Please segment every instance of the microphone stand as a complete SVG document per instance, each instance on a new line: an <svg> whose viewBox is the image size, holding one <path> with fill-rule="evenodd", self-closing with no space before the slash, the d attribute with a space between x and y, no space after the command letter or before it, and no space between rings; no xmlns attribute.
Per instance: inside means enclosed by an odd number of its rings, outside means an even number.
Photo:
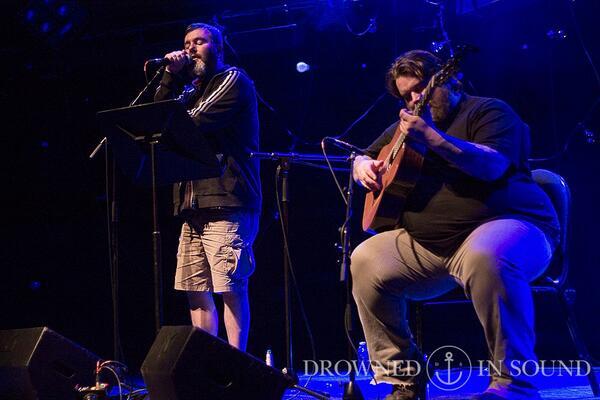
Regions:
<svg viewBox="0 0 600 400"><path fill-rule="evenodd" d="M129 106L133 106L137 104L139 101L141 99L147 95L151 87L161 78L165 68L164 66L161 66L156 72L152 79L150 80L138 95L129 105Z"/></svg>
<svg viewBox="0 0 600 400"><path fill-rule="evenodd" d="M104 147L105 159L105 177L107 213L107 228L111 290L113 322L113 359L119 361L123 361L123 356L121 346L120 332L119 303L119 262L118 229L119 225L116 180L116 167L114 157L109 164L109 151L108 140L105 136L96 146L89 156L90 161L94 158L103 146ZM109 189L112 183L112 191ZM112 179L108 178L112 175Z"/></svg>
<svg viewBox="0 0 600 400"><path fill-rule="evenodd" d="M277 172L281 177L281 219L285 237L284 242L283 267L284 271L284 290L285 318L286 352L286 367L288 372L291 376L295 376L293 361L292 321L291 309L290 282L290 261L288 256L289 252L288 239L289 203L288 177L291 166L289 157L280 157Z"/></svg>
<svg viewBox="0 0 600 400"><path fill-rule="evenodd" d="M351 244L350 240L351 236L351 228L350 224L352 216L352 203L354 190L353 169L356 156L356 152L352 151L348 159L350 163L350 171L346 193L346 207L345 220L340 229L341 237L341 245L342 255L340 273L340 281L345 283L346 300L345 311L345 326L348 331L348 359L351 360L356 355L353 344L351 343L352 333L354 329L352 314L352 298L350 276L350 266ZM364 398L359 387L355 381L355 372L354 368L350 368L349 375L349 381L344 384L343 400L363 400Z"/></svg>
<svg viewBox="0 0 600 400"><path fill-rule="evenodd" d="M288 242L288 224L289 214L288 205L289 201L288 186L288 177L291 166L294 162L324 161L324 157L318 154L279 153L275 152L270 153L254 152L250 154L250 158L265 160L274 160L278 162L277 173L281 178L281 215L284 239L283 242L283 249L284 253L283 257L285 309L286 369L286 373L295 380L297 379L293 366L293 348L292 329L290 273L290 266ZM296 385L295 388L318 398L329 398L327 397L318 397L323 395L300 386ZM346 161L348 157L331 156L329 160L336 161Z"/></svg>
<svg viewBox="0 0 600 400"><path fill-rule="evenodd" d="M350 164L350 171L345 195L346 209L344 222L340 228L341 242L338 249L341 249L342 255L340 265L340 281L345 283L346 302L344 316L344 322L348 337L348 359L350 360L357 354L352 343L352 333L354 329L354 325L352 315L352 298L350 277L351 231L352 205L354 190L354 185L353 172L354 164L357 154L365 154L363 150L351 144L333 137L324 137L322 143L328 142L351 153L347 160ZM363 400L364 398L359 387L355 382L355 370L350 367L349 376L349 381L344 384L344 389L343 400Z"/></svg>

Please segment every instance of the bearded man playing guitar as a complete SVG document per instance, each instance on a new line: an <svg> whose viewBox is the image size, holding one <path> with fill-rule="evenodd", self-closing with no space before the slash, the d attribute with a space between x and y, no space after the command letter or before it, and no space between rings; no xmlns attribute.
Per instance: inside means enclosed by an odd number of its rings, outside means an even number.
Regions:
<svg viewBox="0 0 600 400"><path fill-rule="evenodd" d="M395 389L386 399L422 399L422 381L406 360L420 360L420 351L416 348L406 320L406 299L424 299L439 296L459 284L472 302L483 329L493 364L490 385L477 399L537 399L540 394L524 373L517 377L512 368L520 362L535 360L534 347L533 307L529 282L541 274L548 265L559 237L557 216L548 197L532 179L527 161L529 154L529 130L512 109L500 100L463 94L461 83L450 74L440 81L441 61L427 51L413 50L398 57L388 71L387 82L390 93L403 100L406 108L400 111L400 119L381 134L354 163L353 175L355 180L370 191L369 195L377 201L385 190L386 174L402 156L415 161L419 174L405 173L400 166L395 180L414 181L395 184L397 188L412 187L407 196L397 198L402 208L392 220L389 214L380 220L366 208L362 227L382 231L363 242L352 252L351 263L354 296L363 327L376 380L393 384ZM403 145L391 148L398 137L405 137Z"/></svg>

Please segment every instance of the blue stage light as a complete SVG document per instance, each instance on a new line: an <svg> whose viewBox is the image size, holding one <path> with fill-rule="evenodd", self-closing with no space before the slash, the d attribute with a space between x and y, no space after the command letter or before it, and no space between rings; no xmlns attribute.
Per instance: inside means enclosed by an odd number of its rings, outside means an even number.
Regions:
<svg viewBox="0 0 600 400"><path fill-rule="evenodd" d="M28 27L45 39L51 46L58 46L70 39L75 37L80 31L87 13L78 2L70 2L54 0L30 0L28 6L25 10L24 21Z"/></svg>
<svg viewBox="0 0 600 400"><path fill-rule="evenodd" d="M567 39L567 33L564 29L560 28L555 28L557 29L551 29L546 33L547 37L553 40L560 41Z"/></svg>
<svg viewBox="0 0 600 400"><path fill-rule="evenodd" d="M447 42L448 41L439 41L441 42L436 41L432 41L430 45L430 50L434 53L438 54L443 51L446 46Z"/></svg>
<svg viewBox="0 0 600 400"><path fill-rule="evenodd" d="M304 73L310 70L310 65L304 62L301 61L296 64L296 68L297 72L302 73Z"/></svg>

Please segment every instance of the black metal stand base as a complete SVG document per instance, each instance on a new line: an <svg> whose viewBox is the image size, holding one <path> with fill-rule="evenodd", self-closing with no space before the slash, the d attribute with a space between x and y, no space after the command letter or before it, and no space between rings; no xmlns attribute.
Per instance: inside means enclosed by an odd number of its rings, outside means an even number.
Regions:
<svg viewBox="0 0 600 400"><path fill-rule="evenodd" d="M364 400L364 398L360 389L355 380L350 380L344 384L344 387L343 400Z"/></svg>
<svg viewBox="0 0 600 400"><path fill-rule="evenodd" d="M298 390L318 399L323 400L329 399L331 395L324 393L318 392L304 387L296 384L291 388Z"/></svg>

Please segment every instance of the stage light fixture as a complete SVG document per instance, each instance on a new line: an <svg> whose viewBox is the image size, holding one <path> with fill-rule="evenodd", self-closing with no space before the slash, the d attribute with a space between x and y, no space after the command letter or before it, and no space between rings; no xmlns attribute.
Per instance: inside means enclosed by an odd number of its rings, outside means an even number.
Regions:
<svg viewBox="0 0 600 400"><path fill-rule="evenodd" d="M63 43L68 39L74 37L82 29L87 14L80 4L74 2L70 2L50 0L30 0L23 13L23 22L36 34L46 39L49 44L54 45L59 45Z"/></svg>
<svg viewBox="0 0 600 400"><path fill-rule="evenodd" d="M74 25L70 22L69 22L59 31L59 35L62 36L66 35L72 28L73 26Z"/></svg>
<svg viewBox="0 0 600 400"><path fill-rule="evenodd" d="M312 67L308 64L302 61L301 61L296 64L296 71L299 73L304 73L310 70L311 68Z"/></svg>
<svg viewBox="0 0 600 400"><path fill-rule="evenodd" d="M444 49L446 42L442 42L432 41L430 45L430 48L433 53L438 54Z"/></svg>
<svg viewBox="0 0 600 400"><path fill-rule="evenodd" d="M40 289L41 287L42 286L40 281L31 281L29 287L32 291L36 291Z"/></svg>
<svg viewBox="0 0 600 400"><path fill-rule="evenodd" d="M548 38L553 40L560 41L567 39L568 36L566 30L565 30L561 28L556 28L554 29L550 29L546 34Z"/></svg>

